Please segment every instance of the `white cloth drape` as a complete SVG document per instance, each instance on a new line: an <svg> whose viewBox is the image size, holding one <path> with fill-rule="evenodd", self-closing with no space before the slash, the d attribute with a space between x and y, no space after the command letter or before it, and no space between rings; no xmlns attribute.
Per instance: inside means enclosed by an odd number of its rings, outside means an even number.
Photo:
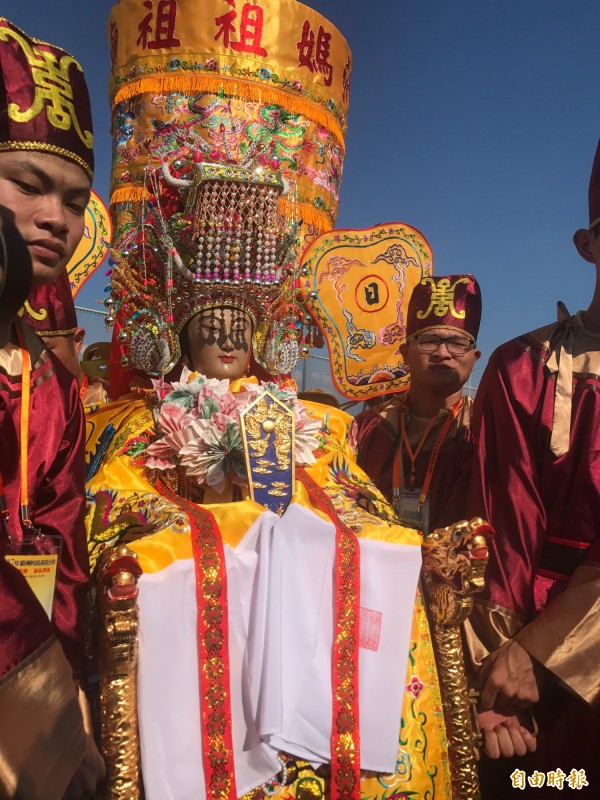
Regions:
<svg viewBox="0 0 600 800"><path fill-rule="evenodd" d="M334 591L335 527L300 505L292 504L281 519L268 511L260 516L234 550L225 545L228 591L232 721L237 792L238 796L265 782L281 769L275 751L281 749L317 763L330 761L332 648L334 631ZM183 560L140 578L139 709L143 776L148 800L190 800L204 794L196 626L195 574L193 560ZM362 645L359 652L361 768L390 773L395 769L414 599L421 561L420 548L360 539Z"/></svg>

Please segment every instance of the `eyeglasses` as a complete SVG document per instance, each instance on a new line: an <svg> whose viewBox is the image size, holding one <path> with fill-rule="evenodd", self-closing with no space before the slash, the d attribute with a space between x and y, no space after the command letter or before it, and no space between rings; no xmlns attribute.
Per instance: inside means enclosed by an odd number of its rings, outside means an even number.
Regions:
<svg viewBox="0 0 600 800"><path fill-rule="evenodd" d="M475 347L475 343L464 337L442 337L435 335L424 333L413 338L421 352L432 353L436 352L442 344L446 345L448 352L452 355L464 355L471 349Z"/></svg>

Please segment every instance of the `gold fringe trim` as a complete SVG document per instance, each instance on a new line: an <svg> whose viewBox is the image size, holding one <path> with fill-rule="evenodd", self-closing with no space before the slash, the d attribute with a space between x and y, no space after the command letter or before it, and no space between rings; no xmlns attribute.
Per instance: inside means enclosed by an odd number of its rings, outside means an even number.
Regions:
<svg viewBox="0 0 600 800"><path fill-rule="evenodd" d="M343 152L345 152L344 133L340 124L332 113L323 109L315 103L288 90L260 85L253 81L220 75L192 75L179 73L175 75L166 75L140 78L122 87L116 91L113 101L113 106L124 101L142 94L166 94L172 92L192 93L197 92L207 92L218 93L227 87L231 95L255 102L278 104L290 112L299 114L329 130L336 139Z"/></svg>
<svg viewBox="0 0 600 800"><path fill-rule="evenodd" d="M326 214L313 208L307 204L297 203L292 204L289 200L282 197L279 201L279 208L282 215L288 219L294 214L302 219L304 224L313 226L319 235L332 229L332 223ZM150 194L145 187L128 184L114 190L110 199L110 205L141 202L150 198Z"/></svg>
<svg viewBox="0 0 600 800"><path fill-rule="evenodd" d="M132 203L150 199L150 194L144 186L137 186L128 184L114 190L110 199L110 205L129 202Z"/></svg>
<svg viewBox="0 0 600 800"><path fill-rule="evenodd" d="M322 212L305 203L292 203L285 198L280 198L279 203L279 208L280 212L286 219L290 219L294 215L302 219L305 225L312 225L316 230L319 235L332 229L333 226L328 216Z"/></svg>

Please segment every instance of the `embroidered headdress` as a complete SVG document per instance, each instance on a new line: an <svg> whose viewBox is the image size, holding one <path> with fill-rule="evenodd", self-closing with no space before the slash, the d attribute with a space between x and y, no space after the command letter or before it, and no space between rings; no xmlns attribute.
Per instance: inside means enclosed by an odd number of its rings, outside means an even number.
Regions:
<svg viewBox="0 0 600 800"><path fill-rule="evenodd" d="M350 50L340 33L322 16L293 0L266 0L240 8L223 0L165 2L136 7L121 0L112 10L108 30L111 46L114 155L110 205L115 225L108 321L117 324L111 363L111 381L118 364L156 374L169 370L180 356L177 335L188 319L203 308L225 304L246 310L255 320L255 356L273 372L289 370L296 354L309 351L302 342L303 322L296 298L296 263L298 250L318 234L333 227L338 207L351 67Z"/></svg>
<svg viewBox="0 0 600 800"><path fill-rule="evenodd" d="M42 337L65 336L75 333L78 326L74 301L67 272L63 272L51 285L33 285L22 311L23 319Z"/></svg>
<svg viewBox="0 0 600 800"><path fill-rule="evenodd" d="M76 59L58 47L30 37L6 19L0 16L0 151L15 150L33 150L60 156L78 164L92 179L94 167L92 122L90 102L82 67Z"/></svg>
<svg viewBox="0 0 600 800"><path fill-rule="evenodd" d="M284 191L284 179L259 158L246 165L202 162L200 152L189 164L178 161L173 170L166 160L158 170L147 172L150 200L142 201L141 224L123 237L112 261L112 292L119 297L116 310L121 326L118 338L126 354L122 360L150 374L168 372L180 358L179 335L187 322L200 310L228 306L247 312L254 322L256 353L267 358L260 338L266 336L267 320L282 322L293 315L294 298L293 269L297 243L297 227L279 212L279 199Z"/></svg>
<svg viewBox="0 0 600 800"><path fill-rule="evenodd" d="M409 300L406 330L408 342L418 334L432 329L443 328L462 333L472 340L476 340L480 325L482 305L480 287L473 275L459 275L433 276L424 277L415 287Z"/></svg>

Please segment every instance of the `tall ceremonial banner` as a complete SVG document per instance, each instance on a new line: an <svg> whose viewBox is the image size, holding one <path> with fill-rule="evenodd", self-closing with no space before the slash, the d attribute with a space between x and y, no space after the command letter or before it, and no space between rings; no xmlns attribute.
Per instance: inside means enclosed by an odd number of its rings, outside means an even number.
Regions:
<svg viewBox="0 0 600 800"><path fill-rule="evenodd" d="M411 293L417 283L424 277L432 274L433 257L428 242L418 230L404 223L389 223L362 230L334 230L317 237L303 253L301 265L301 290L308 309L320 327L328 346L332 376L337 390L348 398L366 400L386 393L406 389L409 380L408 371L399 350L406 337L405 319Z"/></svg>
<svg viewBox="0 0 600 800"><path fill-rule="evenodd" d="M84 284L101 265L108 253L110 247L112 235L112 225L107 207L98 195L93 190L85 212L85 223L84 234L72 257L67 266L67 272L73 297L77 295Z"/></svg>
<svg viewBox="0 0 600 800"><path fill-rule="evenodd" d="M259 144L293 188L288 198L280 200L283 213L304 220L301 235L305 241L333 227L337 214L342 171L351 68L351 52L341 33L321 15L295 0L119 0L112 10L108 25L112 72L109 91L113 108L113 166L111 194L118 243L120 229L127 226L132 204L149 197L144 178L145 169L159 166L162 160L185 159L203 149L208 159L238 163Z"/></svg>

